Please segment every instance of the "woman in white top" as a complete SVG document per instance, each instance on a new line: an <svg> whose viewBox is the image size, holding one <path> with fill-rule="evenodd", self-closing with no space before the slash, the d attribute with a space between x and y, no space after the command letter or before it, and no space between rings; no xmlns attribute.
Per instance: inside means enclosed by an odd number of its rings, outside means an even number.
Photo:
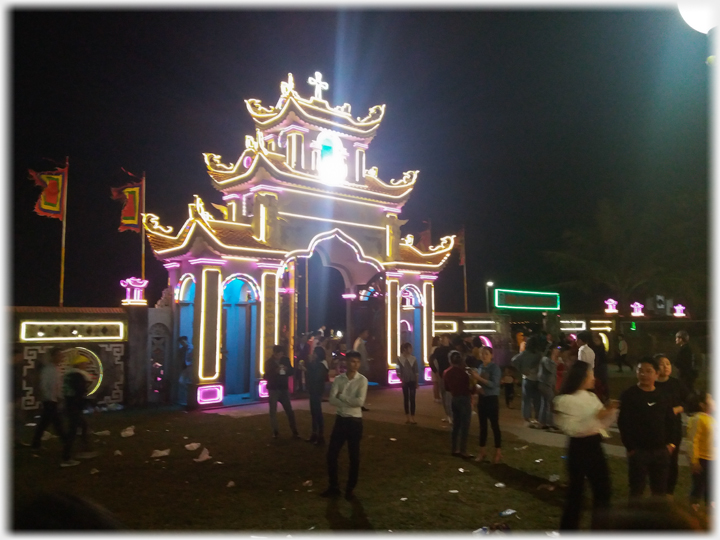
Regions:
<svg viewBox="0 0 720 540"><path fill-rule="evenodd" d="M593 370L587 362L577 362L570 368L559 396L554 399L556 424L570 437L567 452L567 466L569 479L566 500L560 525L560 530L578 530L582 508L584 481L588 477L593 495L593 511L591 528L599 529L607 518L607 512L610 507L611 492L610 477L605 455L601 445L603 435L607 437L605 429L617 419L617 402L613 402L605 409L596 395L590 391L595 385Z"/></svg>

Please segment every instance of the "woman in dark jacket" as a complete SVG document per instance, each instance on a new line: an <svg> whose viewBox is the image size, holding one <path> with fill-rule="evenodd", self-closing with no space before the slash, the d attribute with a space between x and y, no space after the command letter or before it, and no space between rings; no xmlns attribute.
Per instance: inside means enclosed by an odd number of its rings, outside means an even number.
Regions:
<svg viewBox="0 0 720 540"><path fill-rule="evenodd" d="M324 445L324 420L321 406L322 398L325 388L325 384L328 379L329 368L326 359L326 354L323 348L318 346L314 349L313 353L308 359L306 367L306 384L309 397L310 410L312 421L312 435L307 441L319 446Z"/></svg>
<svg viewBox="0 0 720 540"><path fill-rule="evenodd" d="M654 355L659 364L658 378L655 383L655 387L669 397L675 417L672 442L675 446L671 455L668 476L667 494L672 496L677 482L678 474L678 461L680 445L682 440L682 424L681 413L686 410L688 397L690 392L684 382L677 378L669 376L672 374L672 365L668 357L661 353Z"/></svg>

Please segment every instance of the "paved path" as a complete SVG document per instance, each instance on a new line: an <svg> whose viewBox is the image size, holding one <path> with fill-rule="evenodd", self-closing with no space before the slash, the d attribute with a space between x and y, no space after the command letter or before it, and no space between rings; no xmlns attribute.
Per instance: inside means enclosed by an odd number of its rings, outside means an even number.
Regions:
<svg viewBox="0 0 720 540"><path fill-rule="evenodd" d="M515 434L519 439L532 443L563 448L567 445L567 437L563 434L552 433L547 431L528 428L523 420L519 409L521 397L517 394L512 409L505 408L504 399L501 395L500 418L501 431ZM366 406L370 411L364 413L364 418L381 422L405 425L402 392L399 387L382 388L370 387L366 401ZM433 402L432 386L420 386L416 396L416 413L415 418L419 426L444 431L450 431L448 424L441 421L444 416L442 404ZM204 412L238 417L268 414L268 403L254 403L246 405L207 410ZM625 448L619 444L619 438L615 436L603 445L607 454L625 458ZM470 431L470 448L474 448L474 441L478 441L479 431L478 416L474 413ZM309 410L309 402L307 398L292 399L293 410ZM685 450L687 442L683 439L679 464L685 466L689 465L686 455L681 452ZM327 402L322 402L323 413L334 414L336 409ZM617 429L610 427L610 433L618 434ZM280 405L278 414L284 414Z"/></svg>

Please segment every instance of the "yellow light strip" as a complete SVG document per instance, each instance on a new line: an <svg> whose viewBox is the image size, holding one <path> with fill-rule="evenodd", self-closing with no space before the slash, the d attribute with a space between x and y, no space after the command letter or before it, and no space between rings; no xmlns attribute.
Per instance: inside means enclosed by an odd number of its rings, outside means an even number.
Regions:
<svg viewBox="0 0 720 540"><path fill-rule="evenodd" d="M390 250L391 252L390 237L390 229L389 225L385 225L386 233L386 256L389 257L391 256Z"/></svg>
<svg viewBox="0 0 720 540"><path fill-rule="evenodd" d="M387 354L388 352L387 361L388 367L392 367L393 360L392 359L392 334L391 330L392 326L391 324L392 320L392 283L400 283L395 279L387 279L386 284L387 296L386 294L387 308Z"/></svg>
<svg viewBox="0 0 720 540"><path fill-rule="evenodd" d="M248 223L245 223L233 221L221 221L212 219L208 219L208 223L218 223L225 226L230 225L230 226L247 227L251 227L252 225ZM231 204L236 205L235 201L231 201L231 202L227 204ZM233 210L233 217L234 215L235 210Z"/></svg>
<svg viewBox="0 0 720 540"><path fill-rule="evenodd" d="M608 327L591 327L590 330L593 331L598 331L602 330L607 331L612 331L612 327Z"/></svg>
<svg viewBox="0 0 720 540"><path fill-rule="evenodd" d="M286 251L260 248L253 248L238 246L231 246L223 243L209 231L202 223L198 223L199 226L205 230L218 245L226 249L234 250L247 251L266 253L271 253L275 254L286 255Z"/></svg>
<svg viewBox="0 0 720 540"><path fill-rule="evenodd" d="M400 322L401 318L401 297L400 284L398 280L397 284L396 305L397 314L396 312L397 344L397 356L400 357L401 337L401 326Z"/></svg>
<svg viewBox="0 0 720 540"><path fill-rule="evenodd" d="M223 259L234 260L245 261L256 262L260 260L257 258L250 257L234 256L226 255L222 255L221 258Z"/></svg>
<svg viewBox="0 0 720 540"><path fill-rule="evenodd" d="M435 332L446 333L457 333L458 325L456 321L434 321L433 323ZM450 325L450 329L444 328L438 328L437 325Z"/></svg>
<svg viewBox="0 0 720 540"><path fill-rule="evenodd" d="M147 305L147 300L145 299L140 300L136 299L123 299L121 302L122 305Z"/></svg>
<svg viewBox="0 0 720 540"><path fill-rule="evenodd" d="M232 201L228 202L228 206L230 206L232 210L231 209L232 220L233 222L237 222L237 202L235 201Z"/></svg>
<svg viewBox="0 0 720 540"><path fill-rule="evenodd" d="M319 218L311 216L297 214L284 212L278 212L279 215L298 218L325 222L352 226L372 229L383 230L383 227L352 222L350 222L325 218Z"/></svg>
<svg viewBox="0 0 720 540"><path fill-rule="evenodd" d="M275 274L272 272L263 272L261 276L261 287L262 293L261 304L260 327L260 337L259 368L262 377L264 374L265 348L265 335L266 299L267 293L266 280L266 276Z"/></svg>
<svg viewBox="0 0 720 540"><path fill-rule="evenodd" d="M432 283L428 281L423 283L423 295L424 299L423 304L423 357L425 365L429 365L428 351L429 345L428 341L431 341L431 334L429 324L431 307L428 301L428 294L427 287L432 285Z"/></svg>
<svg viewBox="0 0 720 540"><path fill-rule="evenodd" d="M189 230L185 239L181 245L176 247L156 251L157 254L162 254L173 251L179 250L185 247L192 235L193 231L198 222L193 222ZM155 233L151 233L156 236L163 236L169 239L176 240L181 236L184 226L176 237L172 237Z"/></svg>
<svg viewBox="0 0 720 540"><path fill-rule="evenodd" d="M253 238L258 241L265 243L267 238L265 238L266 234L265 228L266 218L266 212L265 205L261 202L259 202L260 206L260 214L259 219L260 223L259 230L259 238L254 236L253 234Z"/></svg>
<svg viewBox="0 0 720 540"><path fill-rule="evenodd" d="M341 202L345 202L367 206L370 206L378 208L384 208L388 206L387 203L383 204L374 203L343 198L338 197L319 193L314 193L295 189L282 186L283 191L322 198L333 200Z"/></svg>
<svg viewBox="0 0 720 540"><path fill-rule="evenodd" d="M275 309L274 332L274 344L279 344L279 289L281 277L284 272L284 265L276 271L276 275L275 286L274 299ZM288 351L288 355L292 357L293 351Z"/></svg>
<svg viewBox="0 0 720 540"><path fill-rule="evenodd" d="M451 235L451 241L449 247L443 249L440 247L437 248L434 252L430 246L429 249L433 252L429 253L424 253L420 251L413 245L403 244L404 246L408 247L413 250L419 255L423 257L429 257L437 255L441 253L449 252L453 249L454 245L454 241L455 235Z"/></svg>
<svg viewBox="0 0 720 540"><path fill-rule="evenodd" d="M444 263L451 254L447 254L442 260L439 264L412 263L403 261L391 261L384 263L384 266L394 265L395 266L410 266L428 268L438 268L444 264Z"/></svg>
<svg viewBox="0 0 720 540"><path fill-rule="evenodd" d="M320 233L311 239L308 250L295 250L287 253L284 263L288 262L293 258L297 256L307 257L313 252L315 247L319 242L337 235L345 238L340 240L345 242L359 254L361 261L372 264L378 271L382 271L383 263L371 257L366 256L360 244L352 237L340 229L336 228L329 231Z"/></svg>
<svg viewBox="0 0 720 540"><path fill-rule="evenodd" d="M599 324L612 324L612 321L606 320L591 320L588 322L592 323Z"/></svg>
<svg viewBox="0 0 720 540"><path fill-rule="evenodd" d="M181 284L180 289L178 295L178 301L183 301L186 286L190 282L194 283L194 278L192 274L187 273L181 276Z"/></svg>
<svg viewBox="0 0 720 540"><path fill-rule="evenodd" d="M201 306L200 337L198 361L198 376L201 381L211 381L217 379L219 375L220 349L221 330L222 322L221 318L222 312L222 304L221 273L220 269L216 268L204 268L202 271L202 285ZM217 334L215 356L215 375L211 377L204 377L205 341L206 317L206 293L207 275L210 271L217 274L217 295L218 299L217 310L217 326L216 330Z"/></svg>
<svg viewBox="0 0 720 540"><path fill-rule="evenodd" d="M23 321L21 324L19 341L46 342L77 341L120 341L124 340L124 326L123 322L115 321L89 322L87 321L44 320L40 321ZM28 327L31 325L46 326L50 325L77 326L117 326L119 329L119 335L110 337L104 336L81 336L81 335L65 337L60 337L28 336Z"/></svg>

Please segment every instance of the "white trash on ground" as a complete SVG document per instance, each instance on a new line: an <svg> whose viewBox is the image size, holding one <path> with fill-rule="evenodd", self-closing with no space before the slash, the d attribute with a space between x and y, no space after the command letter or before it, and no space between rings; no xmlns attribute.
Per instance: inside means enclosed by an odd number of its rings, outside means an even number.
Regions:
<svg viewBox="0 0 720 540"><path fill-rule="evenodd" d="M97 432L93 432L94 435L99 436L108 436L112 433L108 430L104 430L104 431Z"/></svg>
<svg viewBox="0 0 720 540"><path fill-rule="evenodd" d="M123 453L119 450L115 450L114 453L114 455L119 456L123 455L121 454Z"/></svg>
<svg viewBox="0 0 720 540"><path fill-rule="evenodd" d="M135 434L134 430L136 426L131 426L129 427L124 429L121 433L121 437L129 437L134 435Z"/></svg>
<svg viewBox="0 0 720 540"><path fill-rule="evenodd" d="M168 456L170 453L170 449L160 450L155 449L150 457L153 458L157 458L165 456Z"/></svg>
<svg viewBox="0 0 720 540"><path fill-rule="evenodd" d="M504 483L497 483L493 485L498 488L502 488L506 487Z"/></svg>
<svg viewBox="0 0 720 540"><path fill-rule="evenodd" d="M203 448L202 452L201 453L198 457L199 458L194 458L192 459L196 462L202 462L207 460L212 459L207 448Z"/></svg>
<svg viewBox="0 0 720 540"><path fill-rule="evenodd" d="M188 451L193 451L197 449L201 446L201 443L190 443L185 445L185 449L190 450Z"/></svg>
<svg viewBox="0 0 720 540"><path fill-rule="evenodd" d="M226 487L230 488L231 487L235 487L235 485L236 485L234 481L229 481Z"/></svg>
<svg viewBox="0 0 720 540"><path fill-rule="evenodd" d="M312 480L308 480L302 483L304 484L301 484L305 487L311 487L313 484Z"/></svg>
<svg viewBox="0 0 720 540"><path fill-rule="evenodd" d="M99 470L95 468L94 468L90 470L90 474L95 474L99 473Z"/></svg>

